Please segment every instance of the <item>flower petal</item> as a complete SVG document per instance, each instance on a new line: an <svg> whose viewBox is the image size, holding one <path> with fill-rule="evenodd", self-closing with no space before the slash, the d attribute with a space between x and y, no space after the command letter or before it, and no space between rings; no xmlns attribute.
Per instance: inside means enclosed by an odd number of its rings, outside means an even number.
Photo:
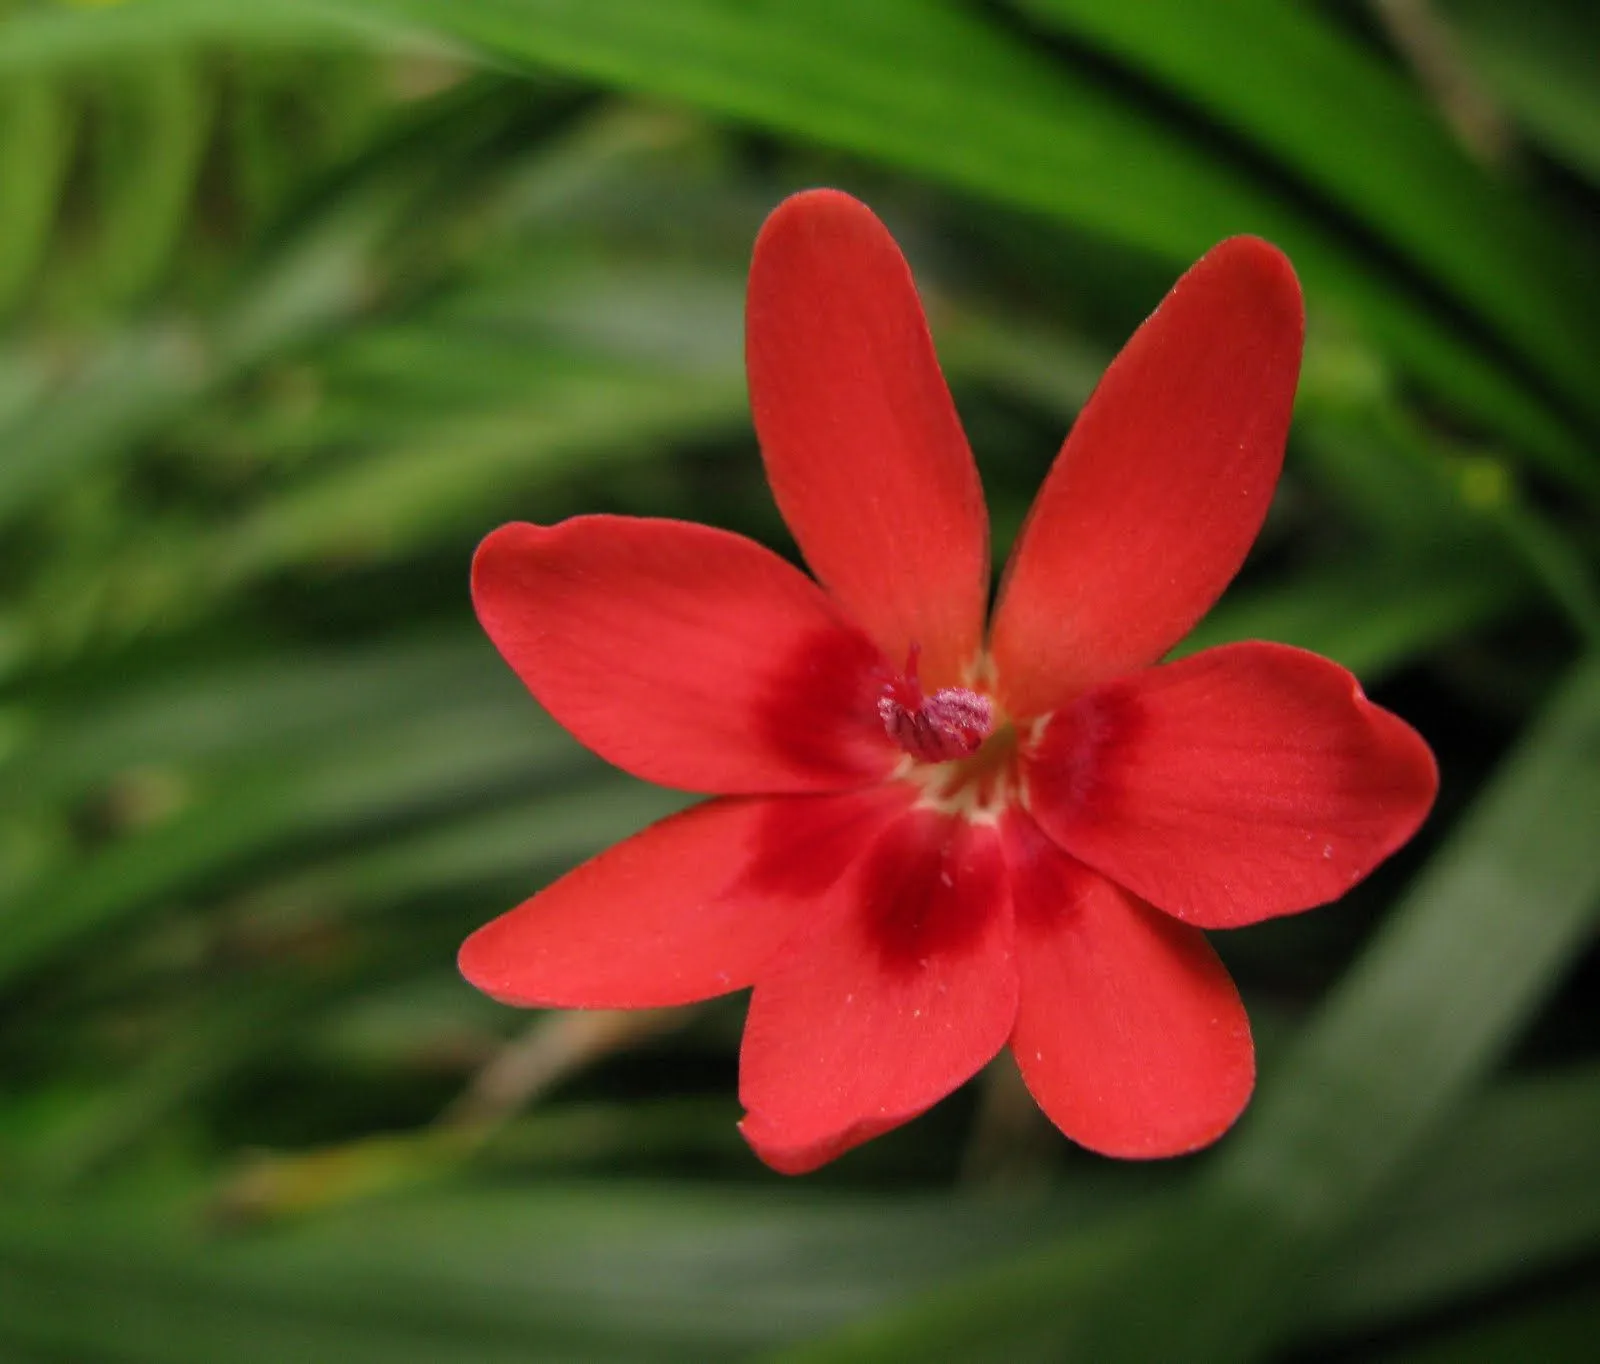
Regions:
<svg viewBox="0 0 1600 1364"><path fill-rule="evenodd" d="M484 540L473 562L473 597L482 625L523 682L560 723L604 759L649 781L689 790L735 793L845 789L884 777L899 757L876 712L888 664L805 575L760 545L725 531L674 521L588 515L549 527L505 525Z"/></svg>
<svg viewBox="0 0 1600 1364"><path fill-rule="evenodd" d="M1051 719L1026 768L1033 815L1054 841L1077 858L1169 913L1202 927L1233 927L1300 910L1336 899L1410 838L1428 812L1437 789L1437 769L1427 744L1404 721L1367 701L1355 677L1330 661L1286 645L1247 643L1216 648L1097 689Z"/></svg>
<svg viewBox="0 0 1600 1364"><path fill-rule="evenodd" d="M1233 982L1200 931L1160 913L1056 848L1027 816L1011 815L1005 823L1005 849L1011 876L1021 986L1017 1023L1010 1043L1025 1082L1041 1108L1069 1138L1098 1153L1127 1159L1176 1156L1211 1143L1231 1125L1248 1101L1254 1082L1254 1055L1248 1020Z"/></svg>
<svg viewBox="0 0 1600 1364"><path fill-rule="evenodd" d="M756 981L741 1055L741 1099L749 1111L740 1128L761 1159L784 1173L804 1173L920 1113L963 1083L998 1052L1014 1026L1017 991L1009 901L998 837L994 828L921 809L895 822L838 887L830 907L809 932L791 941Z"/></svg>
<svg viewBox="0 0 1600 1364"><path fill-rule="evenodd" d="M844 795L716 799L667 818L576 868L539 894L471 935L461 949L458 967L472 984L498 1000L521 1006L657 1008L697 1001L747 987L791 935L814 914L815 903L915 796L908 786L886 785Z"/></svg>
<svg viewBox="0 0 1600 1364"><path fill-rule="evenodd" d="M747 297L746 357L753 415L774 497L813 572L897 665L903 663L913 642L921 646L922 681L931 689L963 683L980 647L988 583L987 515L975 466L937 360L908 266L887 230L865 205L838 191L814 190L790 197L770 215L756 243Z"/></svg>
<svg viewBox="0 0 1600 1364"><path fill-rule="evenodd" d="M1299 287L1287 259L1266 241L1241 236L1221 243L1189 270L1113 362L1074 425L1017 540L1004 580L990 644L1004 704L1016 718L1046 714L1089 687L1158 660L1206 612L1236 573L1262 523L1279 475L1301 355L1304 314Z"/></svg>

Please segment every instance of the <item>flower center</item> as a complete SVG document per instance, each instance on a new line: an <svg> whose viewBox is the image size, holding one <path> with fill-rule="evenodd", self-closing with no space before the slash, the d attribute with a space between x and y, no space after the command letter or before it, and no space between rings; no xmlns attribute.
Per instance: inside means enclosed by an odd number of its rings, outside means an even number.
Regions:
<svg viewBox="0 0 1600 1364"><path fill-rule="evenodd" d="M1037 735L1019 732L988 694L962 687L942 688L926 696L917 676L918 646L912 645L904 673L884 685L877 705L886 732L909 758L896 775L914 782L924 790L919 805L991 823L1020 793L1017 763L1020 746Z"/></svg>
<svg viewBox="0 0 1600 1364"><path fill-rule="evenodd" d="M924 694L917 676L919 646L912 644L904 674L886 684L878 702L878 711L887 734L901 749L919 762L940 763L965 758L977 752L994 728L994 705L989 697L963 687L941 688L929 696Z"/></svg>

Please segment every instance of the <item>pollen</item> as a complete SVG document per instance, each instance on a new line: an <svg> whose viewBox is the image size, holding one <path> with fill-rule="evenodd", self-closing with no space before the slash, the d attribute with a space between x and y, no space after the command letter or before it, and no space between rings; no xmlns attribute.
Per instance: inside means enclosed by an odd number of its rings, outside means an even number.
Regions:
<svg viewBox="0 0 1600 1364"><path fill-rule="evenodd" d="M879 701L878 710L887 734L907 753L922 762L939 763L970 756L978 750L993 728L994 712L992 701L988 697L963 688L946 688L919 700L915 707L907 705L905 699L888 688Z"/></svg>

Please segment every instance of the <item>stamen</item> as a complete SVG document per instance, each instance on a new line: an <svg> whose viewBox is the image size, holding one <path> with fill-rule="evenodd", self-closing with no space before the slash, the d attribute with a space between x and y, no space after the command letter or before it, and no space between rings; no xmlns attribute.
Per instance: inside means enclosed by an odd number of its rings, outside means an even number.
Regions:
<svg viewBox="0 0 1600 1364"><path fill-rule="evenodd" d="M924 696L917 678L918 645L912 646L904 675L885 686L877 708L887 734L907 753L923 762L936 763L965 758L976 752L994 728L994 707L989 697L965 688L941 688L930 697Z"/></svg>

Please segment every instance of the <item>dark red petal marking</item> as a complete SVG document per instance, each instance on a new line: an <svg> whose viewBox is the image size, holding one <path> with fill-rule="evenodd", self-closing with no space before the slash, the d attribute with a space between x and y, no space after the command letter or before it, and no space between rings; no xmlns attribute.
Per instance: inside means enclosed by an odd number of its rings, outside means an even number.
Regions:
<svg viewBox="0 0 1600 1364"><path fill-rule="evenodd" d="M892 660L904 658L913 640L923 644L923 678L932 688L959 685L980 647L988 585L987 516L975 467L936 357L909 269L887 230L865 206L838 191L814 190L790 197L770 215L756 243L747 296L746 356L753 416L774 496L811 569Z"/></svg>
<svg viewBox="0 0 1600 1364"><path fill-rule="evenodd" d="M998 1052L1014 1026L1017 989L1009 898L997 830L922 809L897 820L841 882L810 929L790 941L756 981L741 1054L741 1099L749 1111L740 1128L760 1158L784 1173L803 1173L916 1116L964 1082Z"/></svg>
<svg viewBox="0 0 1600 1364"><path fill-rule="evenodd" d="M1368 702L1352 675L1324 658L1279 644L1249 643L1216 648L1099 688L1051 719L1025 770L1031 810L1048 835L1069 853L1164 910L1200 927L1235 927L1335 900L1411 837L1427 814L1437 789L1437 770L1425 741L1400 718Z"/></svg>
<svg viewBox="0 0 1600 1364"><path fill-rule="evenodd" d="M1188 271L1114 361L1075 423L1032 508L1004 577L990 644L1005 709L1019 720L1047 714L1089 687L1153 663L1187 633L1235 575L1260 527L1278 479L1301 357L1304 314L1298 284L1285 256L1258 238L1233 238L1217 246Z"/></svg>
<svg viewBox="0 0 1600 1364"><path fill-rule="evenodd" d="M481 544L473 565L473 599L484 628L524 683L559 722L601 757L647 780L683 789L734 794L845 789L883 778L900 756L883 731L875 704L890 667L806 575L758 544L722 530L672 521L592 515L546 528L520 524L501 527Z"/></svg>
<svg viewBox="0 0 1600 1364"><path fill-rule="evenodd" d="M1248 1101L1254 1082L1254 1052L1247 1017L1234 985L1201 932L1157 911L1057 849L1028 817L1013 812L1002 823L1015 908L1021 998L1011 1047L1030 1091L1050 1119L1072 1140L1103 1155L1149 1159L1181 1154L1211 1143L1230 1126Z"/></svg>
<svg viewBox="0 0 1600 1364"><path fill-rule="evenodd" d="M499 1000L520 1006L661 1007L705 999L749 986L787 938L815 917L817 896L824 894L891 821L906 811L915 793L910 787L886 785L847 795L716 799L661 821L583 864L531 899L472 934L461 949L458 966L470 983Z"/></svg>

